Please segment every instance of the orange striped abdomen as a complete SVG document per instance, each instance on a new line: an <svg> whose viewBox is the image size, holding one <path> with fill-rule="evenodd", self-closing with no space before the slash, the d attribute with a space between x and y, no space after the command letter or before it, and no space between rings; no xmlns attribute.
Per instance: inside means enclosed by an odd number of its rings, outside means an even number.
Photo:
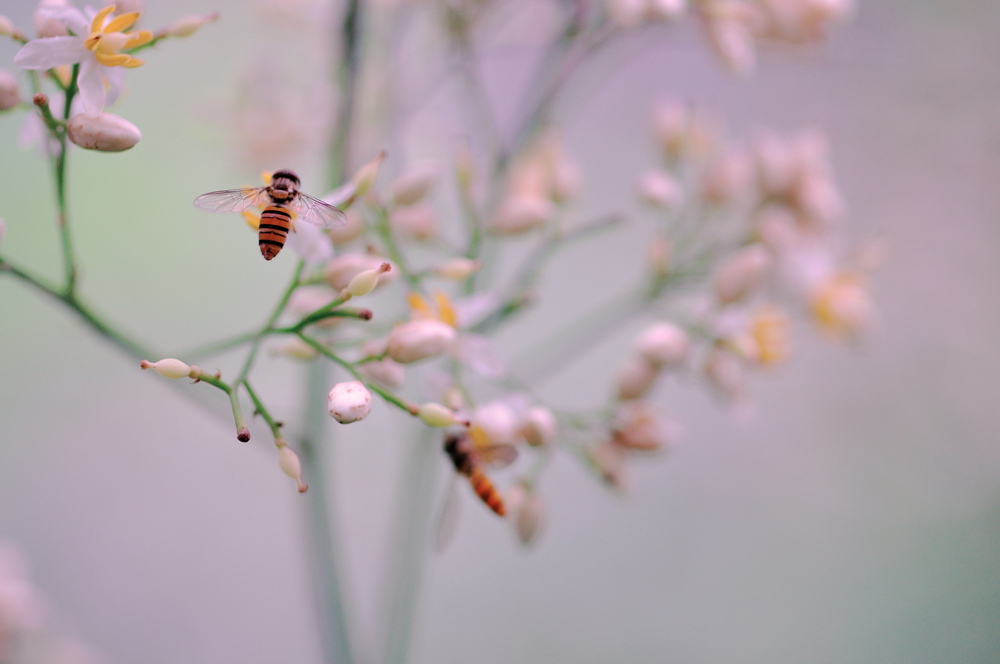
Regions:
<svg viewBox="0 0 1000 664"><path fill-rule="evenodd" d="M259 227L259 246L262 254L266 260L270 260L278 254L284 245L291 226L292 215L285 207L277 205L270 205L262 211Z"/></svg>
<svg viewBox="0 0 1000 664"><path fill-rule="evenodd" d="M489 478L478 468L473 468L468 475L468 478L472 487L475 492L487 506L500 516L505 516L506 510L500 493Z"/></svg>

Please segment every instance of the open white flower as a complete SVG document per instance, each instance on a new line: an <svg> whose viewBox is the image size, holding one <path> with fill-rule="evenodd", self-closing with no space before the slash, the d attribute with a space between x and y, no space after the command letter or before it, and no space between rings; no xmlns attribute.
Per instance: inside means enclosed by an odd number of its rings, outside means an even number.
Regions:
<svg viewBox="0 0 1000 664"><path fill-rule="evenodd" d="M152 32L145 30L129 33L123 32L134 24L139 17L138 13L127 13L108 20L116 5L105 6L89 22L84 13L73 7L39 9L48 17L65 25L71 34L67 36L49 37L30 41L22 47L14 57L14 64L26 69L47 70L60 65L81 65L77 81L83 110L87 114L96 116L101 113L106 105L115 102L122 89L125 69L141 66L145 62L120 51L138 47L152 40Z"/></svg>

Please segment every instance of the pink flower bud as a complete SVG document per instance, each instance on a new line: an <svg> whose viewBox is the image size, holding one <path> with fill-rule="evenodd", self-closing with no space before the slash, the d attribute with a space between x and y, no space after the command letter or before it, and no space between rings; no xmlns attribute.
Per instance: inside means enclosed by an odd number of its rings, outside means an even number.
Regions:
<svg viewBox="0 0 1000 664"><path fill-rule="evenodd" d="M655 169L645 173L640 179L637 186L637 192L641 200L652 206L666 210L674 210L683 203L684 195L679 183L668 173L660 169Z"/></svg>
<svg viewBox="0 0 1000 664"><path fill-rule="evenodd" d="M688 335L679 327L670 323L657 323L647 329L637 341L635 345L635 350L638 355L647 362L656 367L674 367L682 365L685 361L688 355L690 345Z"/></svg>
<svg viewBox="0 0 1000 664"><path fill-rule="evenodd" d="M141 370L152 369L162 376L174 379L187 377L192 373L192 368L188 365L176 359L168 358L152 363L144 359L140 364Z"/></svg>
<svg viewBox="0 0 1000 664"><path fill-rule="evenodd" d="M521 427L521 434L531 446L543 446L553 441L558 433L558 424L552 412L547 408L540 406L536 406L528 409Z"/></svg>
<svg viewBox="0 0 1000 664"><path fill-rule="evenodd" d="M17 79L10 72L5 69L0 69L0 111L4 111L9 110L17 106L21 101L19 88Z"/></svg>
<svg viewBox="0 0 1000 664"><path fill-rule="evenodd" d="M364 419L370 413L372 396L368 389L359 381L337 383L328 394L328 411L331 417L343 424L347 424Z"/></svg>
<svg viewBox="0 0 1000 664"><path fill-rule="evenodd" d="M96 116L79 113L70 119L67 128L67 132L71 141L82 148L107 152L118 152L130 149L141 140L141 132L136 126L123 118L110 113L103 112Z"/></svg>
<svg viewBox="0 0 1000 664"><path fill-rule="evenodd" d="M397 178L393 183L391 187L392 198L395 204L406 206L411 205L423 199L438 180L441 170L440 165L432 160L414 164Z"/></svg>
<svg viewBox="0 0 1000 664"><path fill-rule="evenodd" d="M339 291L347 287L351 280L362 271L377 269L386 261L380 257L367 254L350 253L337 256L328 263L326 269L326 280L335 291ZM377 285L383 285L395 279L396 271L391 270L379 278Z"/></svg>
<svg viewBox="0 0 1000 664"><path fill-rule="evenodd" d="M414 362L438 355L452 345L456 337L455 329L449 325L440 321L432 319L416 319L396 326L390 333L387 344L387 352L389 357L396 361L404 364Z"/></svg>
<svg viewBox="0 0 1000 664"><path fill-rule="evenodd" d="M619 377L618 382L617 398L621 401L628 401L644 397L654 385L657 375L657 368L640 357L633 357L626 365Z"/></svg>
<svg viewBox="0 0 1000 664"><path fill-rule="evenodd" d="M771 255L763 244L755 243L738 250L719 266L715 274L714 285L716 296L719 302L723 304L729 304L744 298L760 287L767 275L772 265Z"/></svg>

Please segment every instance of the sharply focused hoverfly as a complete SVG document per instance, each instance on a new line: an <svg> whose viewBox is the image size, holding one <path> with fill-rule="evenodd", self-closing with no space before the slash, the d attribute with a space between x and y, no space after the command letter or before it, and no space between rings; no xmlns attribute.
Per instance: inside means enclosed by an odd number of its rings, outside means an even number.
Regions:
<svg viewBox="0 0 1000 664"><path fill-rule="evenodd" d="M212 213L224 213L241 212L250 208L262 208L258 233L260 250L266 260L270 260L276 256L284 245L289 231L294 231L294 221L299 219L324 228L345 224L345 214L335 207L299 191L300 179L290 170L282 170L273 174L268 185L264 187L217 191L204 194L194 200L195 207Z"/></svg>
<svg viewBox="0 0 1000 664"><path fill-rule="evenodd" d="M505 444L491 444L484 435L479 435L481 431L474 427L471 432L446 435L444 442L444 450L456 471L448 490L435 530L433 546L436 551L443 551L454 534L458 519L459 496L456 490L454 479L460 475L466 477L478 497L493 511L501 517L506 516L506 510L501 494L483 470L484 467L503 468L514 462L519 454L513 445Z"/></svg>

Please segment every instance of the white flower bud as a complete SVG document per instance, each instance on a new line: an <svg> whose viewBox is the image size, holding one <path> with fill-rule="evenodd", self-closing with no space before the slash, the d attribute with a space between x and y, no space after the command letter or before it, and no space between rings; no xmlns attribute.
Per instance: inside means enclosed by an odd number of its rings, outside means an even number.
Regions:
<svg viewBox="0 0 1000 664"><path fill-rule="evenodd" d="M364 419L370 413L372 396L368 389L359 381L337 383L330 391L328 397L328 411L331 417L343 424L350 423Z"/></svg>
<svg viewBox="0 0 1000 664"><path fill-rule="evenodd" d="M678 159L684 154L690 120L690 113L684 105L676 101L670 100L659 103L653 114L653 134L665 154L671 159Z"/></svg>
<svg viewBox="0 0 1000 664"><path fill-rule="evenodd" d="M176 359L168 358L154 363L144 360L140 364L141 369L145 370L151 368L162 376L174 379L186 377L191 374L192 368L188 365Z"/></svg>
<svg viewBox="0 0 1000 664"><path fill-rule="evenodd" d="M504 402L496 401L483 405L476 409L470 420L472 427L479 428L486 436L492 444L500 444L511 445L517 443L519 434L518 420L512 408Z"/></svg>
<svg viewBox="0 0 1000 664"><path fill-rule="evenodd" d="M16 28L11 20L6 16L0 14L0 36L9 36L13 35Z"/></svg>
<svg viewBox="0 0 1000 664"><path fill-rule="evenodd" d="M645 361L656 367L677 367L684 363L688 355L690 345L688 336L683 329L671 323L657 323L648 328L640 337L635 344L635 352Z"/></svg>
<svg viewBox="0 0 1000 664"><path fill-rule="evenodd" d="M422 200L437 181L440 175L441 169L439 163L432 161L427 161L414 164L397 178L391 186L392 201L397 205L408 206Z"/></svg>
<svg viewBox="0 0 1000 664"><path fill-rule="evenodd" d="M369 189L373 186L377 178L381 164L387 154L381 150L376 157L361 167L354 175L351 180L354 187L354 197L360 197L367 193Z"/></svg>
<svg viewBox="0 0 1000 664"><path fill-rule="evenodd" d="M717 345L711 350L703 370L705 376L708 380L710 385L721 395L732 401L742 401L745 391L745 373L744 368L738 357L731 351Z"/></svg>
<svg viewBox="0 0 1000 664"><path fill-rule="evenodd" d="M279 466L284 473L296 482L298 491L301 493L307 492L308 486L302 482L301 462L298 456L287 444L283 439L278 439L277 444Z"/></svg>
<svg viewBox="0 0 1000 664"><path fill-rule="evenodd" d="M361 371L371 379L387 387L394 388L402 386L405 381L405 367L390 358L386 358L381 360L367 362L361 365Z"/></svg>
<svg viewBox="0 0 1000 664"><path fill-rule="evenodd" d="M672 20L681 16L687 9L687 0L647 0L646 14L649 20Z"/></svg>
<svg viewBox="0 0 1000 664"><path fill-rule="evenodd" d="M141 140L141 132L136 126L123 118L110 113L102 113L96 116L91 116L84 113L79 113L70 119L67 128L68 135L71 141L81 147L88 149L107 152L118 152L130 149Z"/></svg>
<svg viewBox="0 0 1000 664"><path fill-rule="evenodd" d="M505 503L512 518L514 529L520 542L525 545L531 544L536 538L544 521L545 514L544 505L535 492L528 489L522 482L510 488L505 498Z"/></svg>
<svg viewBox="0 0 1000 664"><path fill-rule="evenodd" d="M732 205L744 199L750 188L752 175L748 158L743 150L731 149L709 165L703 175L702 188L702 193L706 200L717 205Z"/></svg>
<svg viewBox="0 0 1000 664"><path fill-rule="evenodd" d="M454 413L443 405L436 403L430 402L421 405L418 410L417 416L430 426L437 427L446 427L459 423Z"/></svg>
<svg viewBox="0 0 1000 664"><path fill-rule="evenodd" d="M437 355L447 349L456 340L456 330L448 324L432 319L416 319L396 326L390 333L387 344L387 352L389 357L396 361L404 364L414 362Z"/></svg>
<svg viewBox="0 0 1000 664"><path fill-rule="evenodd" d="M327 231L328 235L333 242L338 245L348 243L360 237L364 231L364 221L360 213L354 208L350 208L344 211L346 219L345 223L340 226L335 226Z"/></svg>
<svg viewBox="0 0 1000 664"><path fill-rule="evenodd" d="M178 38L186 37L192 35L208 23L216 21L219 17L219 12L206 15L189 15L181 17L165 30L167 36Z"/></svg>
<svg viewBox="0 0 1000 664"><path fill-rule="evenodd" d="M386 261L381 257L368 254L349 253L337 256L328 263L326 269L326 280L336 292L346 288L354 277L365 270L376 270ZM395 279L396 271L391 270L378 278L377 287L389 283Z"/></svg>
<svg viewBox="0 0 1000 664"><path fill-rule="evenodd" d="M0 111L4 111L9 110L17 106L21 100L18 82L15 76L5 69L0 69Z"/></svg>
<svg viewBox="0 0 1000 664"><path fill-rule="evenodd" d="M548 408L541 406L536 406L528 409L521 427L521 434L531 446L543 446L553 441L558 433L558 424L553 414Z"/></svg>
<svg viewBox="0 0 1000 664"><path fill-rule="evenodd" d="M501 205L496 217L492 220L491 229L495 233L503 235L514 235L524 233L543 225L553 217L556 209L554 203L549 199L541 196L513 195L506 198Z"/></svg>
<svg viewBox="0 0 1000 664"><path fill-rule="evenodd" d="M378 268L366 270L359 273L352 278L346 288L349 294L354 297L358 297L366 295L374 289L378 282L381 275L391 270L391 265L387 262L382 262Z"/></svg>
<svg viewBox="0 0 1000 664"><path fill-rule="evenodd" d="M389 214L389 221L394 230L403 236L422 241L432 238L437 230L437 220L432 207L423 201L412 205L396 207Z"/></svg>
<svg viewBox="0 0 1000 664"><path fill-rule="evenodd" d="M34 13L34 25L39 38L55 37L68 35L68 31L64 24L52 16L48 10L53 9L62 9L70 6L69 0L41 0L37 8Z"/></svg>
<svg viewBox="0 0 1000 664"><path fill-rule="evenodd" d="M464 281L480 268L482 263L462 257L457 257L435 267L433 269L434 274L441 277L455 281Z"/></svg>
<svg viewBox="0 0 1000 664"><path fill-rule="evenodd" d="M639 451L654 451L673 448L680 435L680 428L676 423L659 415L645 402L632 402L621 406L615 414L615 429L613 433L613 442L625 449Z"/></svg>
<svg viewBox="0 0 1000 664"><path fill-rule="evenodd" d="M659 169L655 169L645 173L640 179L637 186L637 193L643 201L653 206L667 210L672 210L680 206L684 199L684 193L679 183L667 172Z"/></svg>
<svg viewBox="0 0 1000 664"><path fill-rule="evenodd" d="M763 282L772 264L771 256L767 249L760 243L755 243L739 250L733 254L717 269L714 280L714 286L717 299L721 304L729 304L742 299L757 289Z"/></svg>
<svg viewBox="0 0 1000 664"><path fill-rule="evenodd" d="M657 368L640 357L633 357L626 365L619 377L618 381L617 398L621 401L628 401L644 397L654 385L658 372Z"/></svg>

